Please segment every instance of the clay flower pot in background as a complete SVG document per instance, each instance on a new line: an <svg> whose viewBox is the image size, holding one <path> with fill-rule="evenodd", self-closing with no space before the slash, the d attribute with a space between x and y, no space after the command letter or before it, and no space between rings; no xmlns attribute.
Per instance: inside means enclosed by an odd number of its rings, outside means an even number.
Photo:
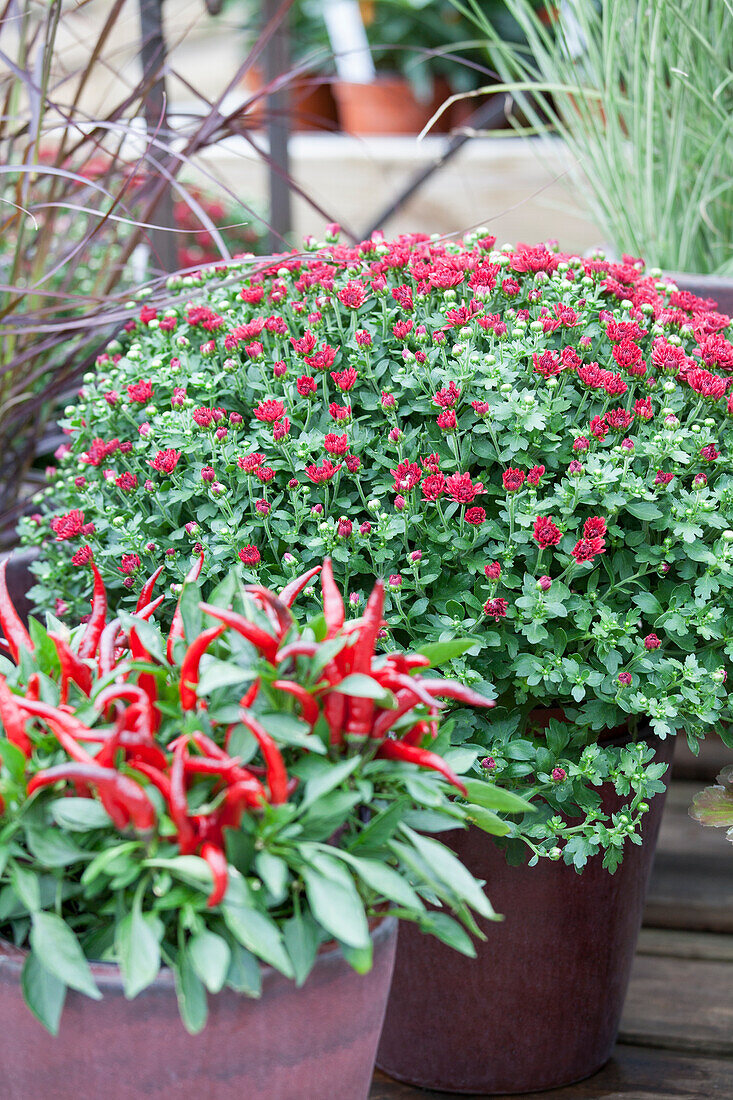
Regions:
<svg viewBox="0 0 733 1100"><path fill-rule="evenodd" d="M636 945L665 796L659 793L652 800L642 828L643 845L625 844L623 861L613 876L603 868L600 857L591 859L580 876L572 867L543 860L536 866L510 866L492 839L476 828L443 835L469 869L489 883L493 902L506 919L500 924L482 925L489 938L477 944L477 959L460 958L405 924L400 930L393 983L377 1063L387 1074L420 1087L460 1093L522 1093L559 1087L592 1075L609 1059L615 1043ZM612 791L603 795L602 810L607 813L618 812L622 802ZM657 759L670 763L673 739L657 743Z"/></svg>
<svg viewBox="0 0 733 1100"><path fill-rule="evenodd" d="M125 998L120 970L111 964L92 964L92 972L104 997L97 1003L78 993L69 992L58 1037L52 1039L24 1007L20 979L26 954L7 944L0 944L0 1022L4 1100L26 1100L43 1097L64 1100L104 1096L111 1091L116 1100L163 1100L174 1095L177 1100L238 1100L256 1096L276 1100L301 1100L305 1097L326 1097L338 1081L338 1095L349 1100L367 1100L393 966L397 921L388 917L372 928L373 968L360 976L347 964L336 944L324 947L301 989L270 967L260 967L262 991L257 1001L228 989L212 997L208 1026L201 1035L190 1036L180 1021L172 972L165 969L133 1003Z"/></svg>
<svg viewBox="0 0 733 1100"><path fill-rule="evenodd" d="M396 74L379 74L372 83L366 84L335 81L333 88L337 104L340 124L344 131L354 135L391 134L418 134L449 94L447 82L441 79L436 80L434 94L430 100L422 102L417 98L408 80ZM436 123L434 130L444 132L447 128L447 118Z"/></svg>

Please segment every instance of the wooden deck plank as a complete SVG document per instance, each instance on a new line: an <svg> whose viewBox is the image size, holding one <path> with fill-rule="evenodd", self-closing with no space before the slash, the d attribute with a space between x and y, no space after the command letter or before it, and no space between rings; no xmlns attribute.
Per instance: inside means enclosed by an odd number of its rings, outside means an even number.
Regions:
<svg viewBox="0 0 733 1100"><path fill-rule="evenodd" d="M675 779L708 782L713 780L724 766L733 762L733 750L729 749L716 735L711 735L700 746L697 757L691 752L684 736L679 736L676 741L673 762L673 775Z"/></svg>
<svg viewBox="0 0 733 1100"><path fill-rule="evenodd" d="M637 949L637 954L693 959L733 962L733 935L681 931L676 929L656 928L642 928Z"/></svg>
<svg viewBox="0 0 733 1100"><path fill-rule="evenodd" d="M694 795L701 787L701 781L674 781L669 791L645 910L644 923L649 926L719 933L733 933L733 846L727 841L723 830L703 826L689 818L688 809Z"/></svg>
<svg viewBox="0 0 733 1100"><path fill-rule="evenodd" d="M622 1019L620 1041L624 1043L733 1059L733 962L727 961L637 954ZM733 1096L733 1076L730 1089Z"/></svg>
<svg viewBox="0 0 733 1100"><path fill-rule="evenodd" d="M598 1074L573 1086L532 1094L538 1100L730 1100L733 1095L733 1061L630 1046L618 1044L612 1059ZM445 1100L446 1094L422 1090L394 1081L377 1071L370 1095L370 1100ZM506 1097L495 1096L492 1100L510 1100Z"/></svg>

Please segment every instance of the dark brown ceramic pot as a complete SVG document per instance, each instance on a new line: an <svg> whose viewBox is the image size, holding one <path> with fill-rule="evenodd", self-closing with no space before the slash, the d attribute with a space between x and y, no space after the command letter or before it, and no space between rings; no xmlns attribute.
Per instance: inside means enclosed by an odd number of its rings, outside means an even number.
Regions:
<svg viewBox="0 0 733 1100"><path fill-rule="evenodd" d="M477 943L477 959L468 959L406 924L400 929L394 979L376 1064L388 1074L418 1086L460 1093L519 1093L554 1088L588 1077L608 1061L615 1043L642 916L645 893L663 809L664 795L653 797L645 820L643 846L626 845L624 861L613 876L602 868L600 859L592 860L580 876L570 867L542 860L536 868L508 866L501 851L486 834L475 828L443 835L472 872L487 883L487 892L496 910L506 916L502 923L479 921L488 939ZM659 744L658 759L671 760L673 738ZM604 810L617 809L619 802L612 790L604 799Z"/></svg>
<svg viewBox="0 0 733 1100"><path fill-rule="evenodd" d="M164 970L149 989L132 1001L125 1000L118 968L107 963L91 966L104 999L97 1002L69 991L58 1036L50 1037L23 1004L19 981L25 954L7 945L0 947L0 1057L3 1100L84 1100L91 1097L113 1100L316 1100L335 1095L341 1100L367 1100L393 967L397 925L390 917L373 928L374 968L364 976L353 971L336 947L322 951L309 978L300 989L273 969L263 967L262 997L257 1001L227 990L210 999L209 1021L203 1033L192 1037L182 1028L171 973Z"/></svg>
<svg viewBox="0 0 733 1100"><path fill-rule="evenodd" d="M680 289L688 291L704 299L712 299L717 302L719 311L729 315L733 315L733 278L713 275L700 275L692 273L674 273L672 277Z"/></svg>

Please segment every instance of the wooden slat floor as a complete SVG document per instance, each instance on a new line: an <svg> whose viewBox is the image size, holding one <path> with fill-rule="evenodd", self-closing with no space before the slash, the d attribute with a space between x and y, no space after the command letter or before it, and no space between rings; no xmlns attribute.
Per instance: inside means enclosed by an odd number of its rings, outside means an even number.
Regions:
<svg viewBox="0 0 733 1100"><path fill-rule="evenodd" d="M706 783L702 778L689 778L707 770L707 781L712 780L718 767L732 759L731 751L714 745L702 762L692 761L681 751L675 777L670 789L638 947L618 1043L612 1059L599 1073L580 1084L531 1095L549 1100L733 1100L733 846L724 839L724 831L698 826L686 813L693 794ZM417 1100L444 1095L399 1084L377 1071L369 1100Z"/></svg>

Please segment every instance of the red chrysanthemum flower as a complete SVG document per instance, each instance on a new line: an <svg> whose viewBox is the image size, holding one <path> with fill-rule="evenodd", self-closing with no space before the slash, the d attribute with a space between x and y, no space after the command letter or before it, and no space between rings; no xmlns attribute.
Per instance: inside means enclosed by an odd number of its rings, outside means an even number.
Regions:
<svg viewBox="0 0 733 1100"><path fill-rule="evenodd" d="M527 476L524 471L510 467L503 473L502 478L504 489L508 492L515 492L520 490Z"/></svg>
<svg viewBox="0 0 733 1100"><path fill-rule="evenodd" d="M181 456L181 452L173 449L159 450L154 460L148 464L160 472L167 473L171 473L176 467Z"/></svg>
<svg viewBox="0 0 733 1100"><path fill-rule="evenodd" d="M285 406L280 400L269 398L260 401L254 411L254 417L261 422L272 423L283 418L285 411Z"/></svg>
<svg viewBox="0 0 733 1100"><path fill-rule="evenodd" d="M316 393L317 389L317 380L309 376L305 375L298 378L296 384L297 393L301 396L306 397Z"/></svg>
<svg viewBox="0 0 733 1100"><path fill-rule="evenodd" d="M484 567L484 573L489 580L499 580L502 573L502 569L500 564L497 560L486 564Z"/></svg>
<svg viewBox="0 0 733 1100"><path fill-rule="evenodd" d="M394 491L411 491L418 483L422 476L422 471L418 465L406 460L398 464L397 468L389 470L394 479Z"/></svg>
<svg viewBox="0 0 733 1100"><path fill-rule="evenodd" d="M135 572L141 566L141 560L138 554L132 553L134 554L123 554L121 558L121 563L117 570L127 576L128 576Z"/></svg>
<svg viewBox="0 0 733 1100"><path fill-rule="evenodd" d="M506 599L502 598L494 598L486 601L483 608L485 614L489 617L493 618L497 621L501 618L506 617L508 605Z"/></svg>
<svg viewBox="0 0 733 1100"><path fill-rule="evenodd" d="M457 427L457 421L455 411L451 408L449 409L445 409L437 418L436 422L438 427L445 431L455 430Z"/></svg>
<svg viewBox="0 0 733 1100"><path fill-rule="evenodd" d="M545 465L534 466L527 474L527 483L535 486L539 485L540 482L545 473Z"/></svg>
<svg viewBox="0 0 733 1100"><path fill-rule="evenodd" d="M454 500L460 503L472 503L476 496L484 492L483 483L479 482L473 483L470 474L466 473L457 473L448 477L445 482L445 489L449 496Z"/></svg>
<svg viewBox="0 0 733 1100"><path fill-rule="evenodd" d="M562 535L560 528L554 523L551 517L547 516L538 516L535 521L533 529L533 537L541 549L556 545L560 542Z"/></svg>
<svg viewBox="0 0 733 1100"><path fill-rule="evenodd" d="M56 536L56 541L61 541L76 537L82 532L84 525L84 513L78 509L74 509L64 515L52 519L50 525Z"/></svg>
<svg viewBox="0 0 733 1100"><path fill-rule="evenodd" d="M320 484L330 481L341 468L341 463L334 465L331 461L326 459L321 466L314 464L308 465L305 470L307 477L315 484Z"/></svg>
<svg viewBox="0 0 733 1100"><path fill-rule="evenodd" d="M89 544L85 544L72 556L72 564L75 566L82 566L93 560L93 552Z"/></svg>
<svg viewBox="0 0 733 1100"><path fill-rule="evenodd" d="M151 381L140 380L137 383L128 385L127 389L129 400L133 403L146 404L153 398L153 387Z"/></svg>
<svg viewBox="0 0 733 1100"><path fill-rule="evenodd" d="M422 496L429 501L435 501L446 492L446 479L442 473L438 472L429 475L424 478L421 485Z"/></svg>
<svg viewBox="0 0 733 1100"><path fill-rule="evenodd" d="M340 435L333 433L329 433L325 435L324 444L325 450L331 454L345 454L349 448L349 442L346 434Z"/></svg>
<svg viewBox="0 0 733 1100"><path fill-rule="evenodd" d="M260 551L255 545L251 544L239 550L238 555L241 561L246 565L252 566L258 564L261 559Z"/></svg>
<svg viewBox="0 0 733 1100"><path fill-rule="evenodd" d="M476 526L482 525L486 520L486 512L484 508L479 506L474 506L474 507L467 509L465 515L465 520L469 525Z"/></svg>
<svg viewBox="0 0 733 1100"><path fill-rule="evenodd" d="M586 540L603 537L606 533L607 527L605 518L601 517L591 517L585 521L583 529L583 535Z"/></svg>
<svg viewBox="0 0 733 1100"><path fill-rule="evenodd" d="M115 482L118 487L124 492L131 492L138 487L138 476L127 471L116 477Z"/></svg>
<svg viewBox="0 0 733 1100"><path fill-rule="evenodd" d="M583 538L578 541L571 552L577 563L582 563L594 560L596 556L605 552L605 542L603 538L599 537Z"/></svg>
<svg viewBox="0 0 733 1100"><path fill-rule="evenodd" d="M350 367L342 371L331 372L331 377L338 388L343 392L347 392L351 390L357 381L358 373L355 368Z"/></svg>

